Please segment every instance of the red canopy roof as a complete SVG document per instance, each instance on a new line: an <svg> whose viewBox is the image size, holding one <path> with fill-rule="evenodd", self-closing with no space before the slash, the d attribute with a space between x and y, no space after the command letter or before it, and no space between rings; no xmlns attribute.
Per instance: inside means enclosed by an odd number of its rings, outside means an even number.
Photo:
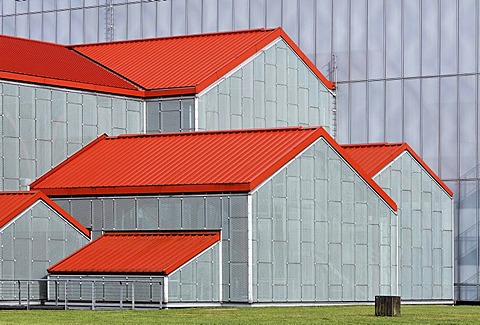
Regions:
<svg viewBox="0 0 480 325"><path fill-rule="evenodd" d="M371 143L369 144L358 144L342 145L347 154L354 160L367 172L370 177L374 177L378 172L391 163L401 154L406 151L410 153L414 158L435 180L451 197L453 193L446 185L416 153L407 143Z"/></svg>
<svg viewBox="0 0 480 325"><path fill-rule="evenodd" d="M98 138L55 168L30 185L32 189L40 189L50 196L114 195L139 194L246 192L251 191L317 140L323 138L343 156L343 150L322 127L292 127L287 128L171 133L132 135L123 135L114 137L102 136ZM371 187L396 211L396 205L382 189L352 161L347 159Z"/></svg>
<svg viewBox="0 0 480 325"><path fill-rule="evenodd" d="M220 231L153 231L151 232L107 232L103 235L54 265L47 270L53 274L145 274L168 275L187 262L220 240Z"/></svg>
<svg viewBox="0 0 480 325"><path fill-rule="evenodd" d="M198 93L269 44L279 37L283 38L304 61L325 85L330 89L334 88L334 84L326 79L314 65L300 50L281 28L275 29L262 29L180 36L152 39L74 46L72 48L93 60L114 71L146 90L158 90L151 92L150 96L191 94Z"/></svg>
<svg viewBox="0 0 480 325"><path fill-rule="evenodd" d="M0 192L0 228L4 226L33 204L39 200L43 201L58 213L66 220L88 237L90 236L90 232L76 220L55 203L46 196L41 191L18 191L14 192Z"/></svg>
<svg viewBox="0 0 480 325"><path fill-rule="evenodd" d="M6 79L51 85L109 92L114 92L119 89L123 92L136 91L136 86L108 70L88 59L64 46L50 43L0 35L0 51L1 55L0 66L0 79Z"/></svg>

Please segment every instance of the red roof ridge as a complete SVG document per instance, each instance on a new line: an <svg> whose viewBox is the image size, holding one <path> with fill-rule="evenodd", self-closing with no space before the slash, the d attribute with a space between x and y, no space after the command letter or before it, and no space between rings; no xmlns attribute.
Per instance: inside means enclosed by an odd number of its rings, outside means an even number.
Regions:
<svg viewBox="0 0 480 325"><path fill-rule="evenodd" d="M90 231L87 229L79 222L62 208L52 200L48 197L41 191L39 189L39 198L52 208L58 213L66 220L70 223L75 227L87 237L90 238Z"/></svg>
<svg viewBox="0 0 480 325"><path fill-rule="evenodd" d="M106 136L106 139L111 140L115 139L134 138L164 137L175 136L194 136L199 135L222 134L231 134L246 133L269 132L288 131L292 131L296 130L301 131L306 131L323 128L320 127L290 126L292 127L280 127L258 128L254 128L226 130L211 130L203 131L181 132L170 132L150 133L128 134L122 134L114 136Z"/></svg>
<svg viewBox="0 0 480 325"><path fill-rule="evenodd" d="M118 230L106 231L102 234L105 236L163 236L167 235L172 236L183 236L187 235L192 236L196 236L200 235L205 236L214 236L219 234L220 230L179 230L175 229L173 230L141 230L137 231L129 230Z"/></svg>
<svg viewBox="0 0 480 325"><path fill-rule="evenodd" d="M367 143L349 144L341 144L342 147L353 147L368 147L387 146L401 146L407 143L403 142L396 142L392 143L386 142L377 142L375 143Z"/></svg>
<svg viewBox="0 0 480 325"><path fill-rule="evenodd" d="M199 33L179 35L165 36L145 38L141 39L121 40L107 42L91 43L67 45L68 48L76 48L90 46L98 46L115 44L134 43L139 43L153 41L162 40L166 40L182 38L190 38L208 36L222 35L237 34L245 33L262 32L271 32L279 28L261 28L247 29L226 31L203 33Z"/></svg>
<svg viewBox="0 0 480 325"><path fill-rule="evenodd" d="M372 169L370 173L371 177L373 177L377 174L384 168L390 164L397 157L402 153L406 151L424 168L437 183L441 187L445 190L450 197L453 197L453 192L426 163L406 142L389 143L387 142L381 142L377 143L372 143L350 144L341 145L344 149L353 148L360 149L364 148L385 147L399 147L395 150L389 154L382 160L377 162L376 166Z"/></svg>
<svg viewBox="0 0 480 325"><path fill-rule="evenodd" d="M339 144L325 131L325 139L334 149L358 174L381 198L394 212L399 211L396 203L373 179L364 169L364 168L353 159L350 156L343 147Z"/></svg>
<svg viewBox="0 0 480 325"><path fill-rule="evenodd" d="M292 49L302 60L311 70L322 82L328 89L333 90L336 88L335 82L328 80L323 74L309 58L304 53L298 46L288 35L281 27L277 28L279 34Z"/></svg>

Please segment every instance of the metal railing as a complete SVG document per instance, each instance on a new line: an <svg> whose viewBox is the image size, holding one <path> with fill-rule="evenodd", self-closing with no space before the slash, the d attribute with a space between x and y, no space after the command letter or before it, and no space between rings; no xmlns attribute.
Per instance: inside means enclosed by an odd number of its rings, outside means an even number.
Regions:
<svg viewBox="0 0 480 325"><path fill-rule="evenodd" d="M162 308L164 301L164 289L163 280L113 279L64 279L56 278L54 279L37 279L33 280L15 279L0 279L0 307L5 306L29 309L33 307L38 308L56 308L60 309L79 308L88 308L94 310L98 308L121 309L127 308L134 309L138 306L142 308Z"/></svg>

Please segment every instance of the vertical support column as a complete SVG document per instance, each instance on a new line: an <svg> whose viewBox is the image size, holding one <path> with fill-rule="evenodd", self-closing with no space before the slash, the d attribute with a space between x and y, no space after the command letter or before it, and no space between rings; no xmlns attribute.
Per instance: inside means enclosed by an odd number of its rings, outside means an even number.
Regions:
<svg viewBox="0 0 480 325"><path fill-rule="evenodd" d="M248 281L247 285L248 303L253 303L253 201L252 196L250 193L247 197L247 236L248 258L247 256Z"/></svg>
<svg viewBox="0 0 480 325"><path fill-rule="evenodd" d="M21 281L19 280L17 280L18 290L18 304L21 305Z"/></svg>
<svg viewBox="0 0 480 325"><path fill-rule="evenodd" d="M120 283L120 299L119 306L120 304L120 309L123 309L123 284L120 280L119 285Z"/></svg>
<svg viewBox="0 0 480 325"><path fill-rule="evenodd" d="M159 283L160 296L159 294L159 309L162 309L163 307L163 285L161 280Z"/></svg>
<svg viewBox="0 0 480 325"><path fill-rule="evenodd" d="M30 308L30 281L27 281L27 310L31 309Z"/></svg>
<svg viewBox="0 0 480 325"><path fill-rule="evenodd" d="M65 302L64 309L66 310L68 309L68 305L67 296L68 292L67 288L69 280L66 280L65 283L64 292L64 296Z"/></svg>
<svg viewBox="0 0 480 325"><path fill-rule="evenodd" d="M134 310L135 308L135 282L132 282L132 298L131 309Z"/></svg>
<svg viewBox="0 0 480 325"><path fill-rule="evenodd" d="M91 309L94 310L95 310L95 280L92 280L91 285L91 291L92 289L91 295L92 293L91 302Z"/></svg>
<svg viewBox="0 0 480 325"><path fill-rule="evenodd" d="M58 306L59 288L59 283L56 279L54 283L55 300L55 306Z"/></svg>

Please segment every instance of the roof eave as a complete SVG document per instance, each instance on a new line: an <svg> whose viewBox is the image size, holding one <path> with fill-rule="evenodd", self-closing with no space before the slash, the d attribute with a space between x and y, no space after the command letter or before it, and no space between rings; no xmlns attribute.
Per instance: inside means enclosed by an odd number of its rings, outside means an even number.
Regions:
<svg viewBox="0 0 480 325"><path fill-rule="evenodd" d="M170 194L190 193L188 194L199 193L248 193L253 189L251 183L233 183L229 184L193 184L175 185L129 186L101 187L54 188L44 188L38 187L37 190L40 190L50 197L90 196L125 195Z"/></svg>

